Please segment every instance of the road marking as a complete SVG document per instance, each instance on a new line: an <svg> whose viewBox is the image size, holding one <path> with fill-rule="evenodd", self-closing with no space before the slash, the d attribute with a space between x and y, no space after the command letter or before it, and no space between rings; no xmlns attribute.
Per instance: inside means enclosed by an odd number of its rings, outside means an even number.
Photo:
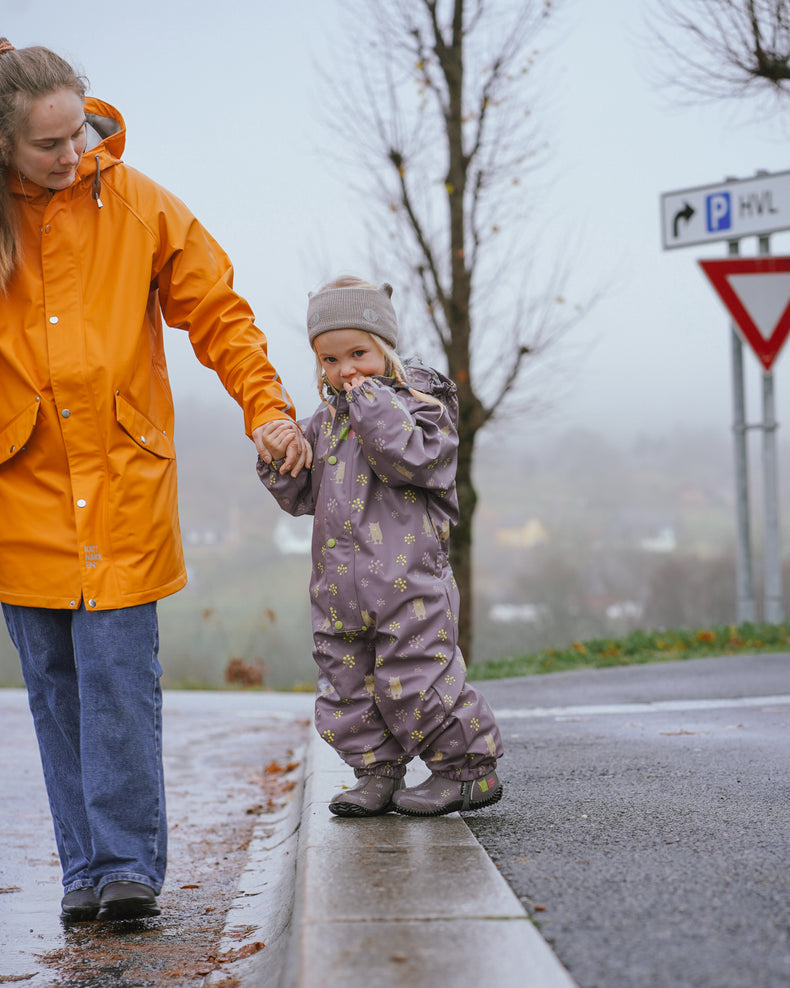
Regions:
<svg viewBox="0 0 790 988"><path fill-rule="evenodd" d="M790 705L790 694L754 697L734 698L671 700L635 703L587 705L575 705L558 707L514 708L495 709L495 714L498 719L524 719L554 717L589 716L609 714L644 714L658 712L672 712L723 709L727 708L770 707Z"/></svg>

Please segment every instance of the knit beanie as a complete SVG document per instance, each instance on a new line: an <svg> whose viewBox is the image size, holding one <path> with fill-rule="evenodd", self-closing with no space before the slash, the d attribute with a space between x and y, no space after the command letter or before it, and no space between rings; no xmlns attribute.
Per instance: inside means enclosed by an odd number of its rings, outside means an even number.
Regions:
<svg viewBox="0 0 790 988"><path fill-rule="evenodd" d="M355 328L376 334L393 348L397 347L398 329L397 317L391 302L392 285L385 283L377 288L350 287L328 288L309 295L307 318L308 335L311 346L318 335L331 330Z"/></svg>

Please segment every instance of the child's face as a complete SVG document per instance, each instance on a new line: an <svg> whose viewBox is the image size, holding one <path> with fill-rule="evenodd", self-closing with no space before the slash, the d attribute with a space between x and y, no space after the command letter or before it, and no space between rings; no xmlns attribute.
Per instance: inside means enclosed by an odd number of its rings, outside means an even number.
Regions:
<svg viewBox="0 0 790 988"><path fill-rule="evenodd" d="M330 384L338 391L347 390L361 382L362 378L385 374L385 357L368 332L356 329L340 329L325 332L316 337L314 347L316 353Z"/></svg>

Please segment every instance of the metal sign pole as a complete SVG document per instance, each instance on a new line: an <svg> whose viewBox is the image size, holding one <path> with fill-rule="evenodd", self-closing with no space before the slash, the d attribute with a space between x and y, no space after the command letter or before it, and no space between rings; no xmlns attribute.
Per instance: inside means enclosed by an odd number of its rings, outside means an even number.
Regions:
<svg viewBox="0 0 790 988"><path fill-rule="evenodd" d="M731 327L734 460L736 491L736 620L738 624L748 621L755 621L756 617L752 570L747 453L743 363L743 344L734 322ZM733 256L739 255L739 240L730 240L728 244L728 255Z"/></svg>
<svg viewBox="0 0 790 988"><path fill-rule="evenodd" d="M778 478L776 444L776 432L778 427L775 418L773 375L770 370L763 373L763 446L765 533L764 557L765 575L764 604L764 619L767 623L778 624L784 622L784 615L778 499Z"/></svg>
<svg viewBox="0 0 790 988"><path fill-rule="evenodd" d="M764 485L764 591L763 619L768 623L779 624L784 618L779 513L777 454L776 443L778 426L775 419L773 371L763 371L763 463ZM770 254L769 236L759 237L759 254L764 255Z"/></svg>

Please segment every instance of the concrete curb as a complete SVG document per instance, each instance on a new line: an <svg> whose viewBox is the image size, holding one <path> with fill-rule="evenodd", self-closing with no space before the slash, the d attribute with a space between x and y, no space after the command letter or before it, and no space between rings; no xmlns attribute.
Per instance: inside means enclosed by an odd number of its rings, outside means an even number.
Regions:
<svg viewBox="0 0 790 988"><path fill-rule="evenodd" d="M359 820L334 817L327 810L327 802L343 786L353 783L353 776L328 745L315 738L310 745L299 845L295 916L282 988L333 988L339 984L369 988L434 988L438 984L474 985L489 984L502 988L573 988L574 984L531 922L522 906L458 813L431 819L416 819L393 814ZM407 784L414 785L426 772L419 762L407 774Z"/></svg>
<svg viewBox="0 0 790 988"><path fill-rule="evenodd" d="M248 862L240 879L235 899L227 915L219 952L221 965L204 979L204 986L241 985L262 988L276 988L281 982L293 913L298 849L298 834L303 804L304 777L308 746L300 754L298 767L284 779L295 783L283 808L277 814L261 816L250 841Z"/></svg>
<svg viewBox="0 0 790 988"><path fill-rule="evenodd" d="M333 794L354 781L351 771L315 733L308 744L304 760L304 775L276 837L255 841L236 902L230 912L222 950L237 951L260 940L267 946L250 957L225 965L210 984L219 985L229 976L246 988L334 988L339 984L369 988L433 988L437 984L491 984L501 988L576 988L572 980L533 925L521 904L458 814L421 820L392 814L366 819L345 819L332 816L326 807ZM409 770L406 783L413 784L425 773L421 765ZM295 822L297 791L301 797L300 821Z"/></svg>

